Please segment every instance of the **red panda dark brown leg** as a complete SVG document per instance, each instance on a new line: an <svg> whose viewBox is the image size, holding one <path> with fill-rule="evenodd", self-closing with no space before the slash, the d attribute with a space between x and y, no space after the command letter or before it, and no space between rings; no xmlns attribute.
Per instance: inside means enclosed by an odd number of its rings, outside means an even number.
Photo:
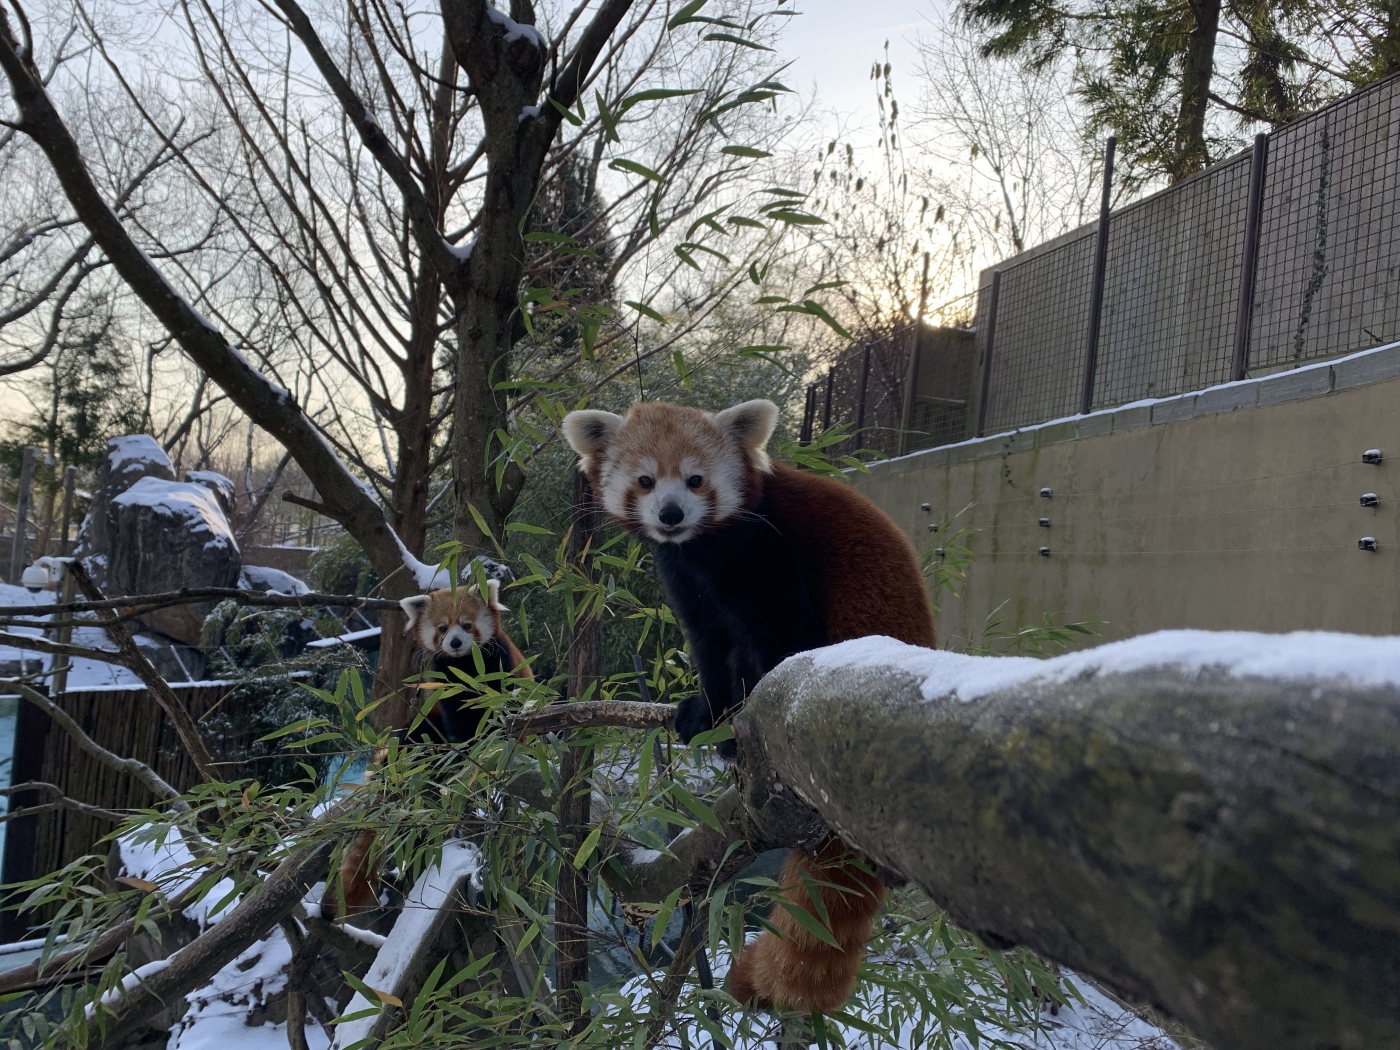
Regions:
<svg viewBox="0 0 1400 1050"><path fill-rule="evenodd" d="M851 995L875 919L885 899L885 888L876 877L862 869L856 856L835 836L826 840L810 858L797 850L790 854L781 877L782 898L813 915L813 905L801 875L805 873L817 889L830 921L829 929L840 948L834 947L816 938L781 905L775 906L769 920L782 936L766 931L742 952L731 968L728 980L731 994L739 1001L766 1008L775 1003L788 1009L828 1014L839 1011Z"/></svg>

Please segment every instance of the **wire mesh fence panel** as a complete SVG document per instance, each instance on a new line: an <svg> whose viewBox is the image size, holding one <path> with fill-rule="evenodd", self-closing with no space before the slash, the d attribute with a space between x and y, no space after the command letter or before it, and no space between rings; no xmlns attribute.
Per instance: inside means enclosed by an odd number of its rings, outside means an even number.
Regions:
<svg viewBox="0 0 1400 1050"><path fill-rule="evenodd" d="M1400 234L1396 225L1400 177L1400 80L1391 78L1274 132L1270 140L1250 341L1250 368L1261 369L1362 349L1400 339Z"/></svg>
<svg viewBox="0 0 1400 1050"><path fill-rule="evenodd" d="M1079 405L1086 346L1095 240L1093 231L1016 265L1003 267L986 418L986 432L1009 429L1075 413ZM985 325L979 315L979 352L985 354Z"/></svg>
<svg viewBox="0 0 1400 1050"><path fill-rule="evenodd" d="M971 436L971 412L975 399L973 388L977 374L974 332L968 329L936 328L925 327L919 342L919 359L906 439L906 452L961 441Z"/></svg>
<svg viewBox="0 0 1400 1050"><path fill-rule="evenodd" d="M1251 161L1247 153L1111 215L1094 407L1113 406L1145 398L1167 396L1227 381L1233 352Z"/></svg>
<svg viewBox="0 0 1400 1050"><path fill-rule="evenodd" d="M831 368L831 425L848 424L857 434L842 446L841 453L848 454L857 449L872 449L887 455L896 455L899 449L905 379L912 340L912 327L904 327L888 336L853 346L838 357Z"/></svg>

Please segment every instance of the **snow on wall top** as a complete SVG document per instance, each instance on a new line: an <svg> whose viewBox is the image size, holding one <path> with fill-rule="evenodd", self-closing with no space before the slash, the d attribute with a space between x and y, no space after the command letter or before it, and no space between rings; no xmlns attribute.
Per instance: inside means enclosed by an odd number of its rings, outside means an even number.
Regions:
<svg viewBox="0 0 1400 1050"><path fill-rule="evenodd" d="M147 506L162 515L185 519L192 531L208 531L211 535L205 546L216 545L238 550L238 545L222 509L211 491L200 484L166 481L150 475L138 480L124 492L113 498L112 503L118 505Z"/></svg>
<svg viewBox="0 0 1400 1050"><path fill-rule="evenodd" d="M155 463L163 467L173 475L173 469L169 459L162 447L151 436L144 434L118 436L107 441L107 451L109 468L113 474L124 473L143 463Z"/></svg>
<svg viewBox="0 0 1400 1050"><path fill-rule="evenodd" d="M1372 637L1330 632L1296 632L1285 634L1168 630L1108 644L1046 660L1018 657L974 656L913 646L882 636L857 639L809 652L814 668L877 667L901 670L922 678L921 693L926 700L949 698L966 702L1031 681L1055 683L1094 674L1129 673L1151 667L1173 667L1189 673L1217 667L1236 677L1272 677L1310 680L1344 679L1363 687L1400 687L1400 637Z"/></svg>

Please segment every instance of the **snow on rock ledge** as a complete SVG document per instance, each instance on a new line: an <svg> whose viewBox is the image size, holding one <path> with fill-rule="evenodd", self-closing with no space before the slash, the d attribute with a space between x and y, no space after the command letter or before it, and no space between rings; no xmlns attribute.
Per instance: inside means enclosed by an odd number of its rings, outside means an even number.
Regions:
<svg viewBox="0 0 1400 1050"><path fill-rule="evenodd" d="M89 560L88 566L99 586L105 587L109 540L113 527L111 501L143 477L151 477L174 482L175 476L171 463L160 445L150 435L138 434L112 438L107 442L106 455L98 462L92 505L80 529L77 555Z"/></svg>

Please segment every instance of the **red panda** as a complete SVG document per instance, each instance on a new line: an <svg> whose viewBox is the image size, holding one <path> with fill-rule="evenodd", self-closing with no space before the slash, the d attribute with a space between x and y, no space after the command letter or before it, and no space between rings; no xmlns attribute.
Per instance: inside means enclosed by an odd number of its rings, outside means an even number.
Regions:
<svg viewBox="0 0 1400 1050"><path fill-rule="evenodd" d="M566 415L562 428L605 511L649 542L665 593L682 626L703 690L678 702L674 727L685 743L727 717L766 673L791 654L862 636L886 635L916 646L936 647L934 619L913 545L888 517L866 498L833 479L772 463L764 449L777 423L777 406L758 399L715 413L657 402L635 404L624 417L592 409ZM803 908L809 905L801 871L821 886L821 896L842 947L839 951L812 937L778 907L773 922L785 935L764 934L735 961L729 980L736 999L830 1013L847 1000L885 891L835 836L810 856L792 855L782 884L786 898ZM726 759L736 757L731 740L719 747Z"/></svg>
<svg viewBox="0 0 1400 1050"><path fill-rule="evenodd" d="M486 601L481 598L476 587L458 587L455 593L447 588L402 599L400 603L407 617L406 634L411 634L425 654L431 657L430 670L445 677L448 683L460 683L460 679L451 672L455 668L472 677L479 675L473 649L479 649L486 673L509 672L520 678L534 678L530 668L501 625L501 614L506 610L499 600L499 581L489 580ZM446 739L454 743L467 742L476 736L484 711L470 703L472 696L464 693L444 701L434 709Z"/></svg>
<svg viewBox="0 0 1400 1050"><path fill-rule="evenodd" d="M454 667L475 678L479 673L472 649L480 649L486 674L507 671L524 680L534 678L530 668L501 625L501 614L506 609L499 601L499 582L489 579L487 600L482 600L476 587L447 588L400 600L407 618L405 634L412 634L422 650L431 657L430 670L446 677L447 682L460 684L461 680L450 672ZM339 874L345 912L354 915L376 905L377 859L371 854L376 833L368 828L358 834L344 854ZM426 720L439 738L454 743L467 743L476 736L485 711L471 703L473 695L465 691L437 703Z"/></svg>

